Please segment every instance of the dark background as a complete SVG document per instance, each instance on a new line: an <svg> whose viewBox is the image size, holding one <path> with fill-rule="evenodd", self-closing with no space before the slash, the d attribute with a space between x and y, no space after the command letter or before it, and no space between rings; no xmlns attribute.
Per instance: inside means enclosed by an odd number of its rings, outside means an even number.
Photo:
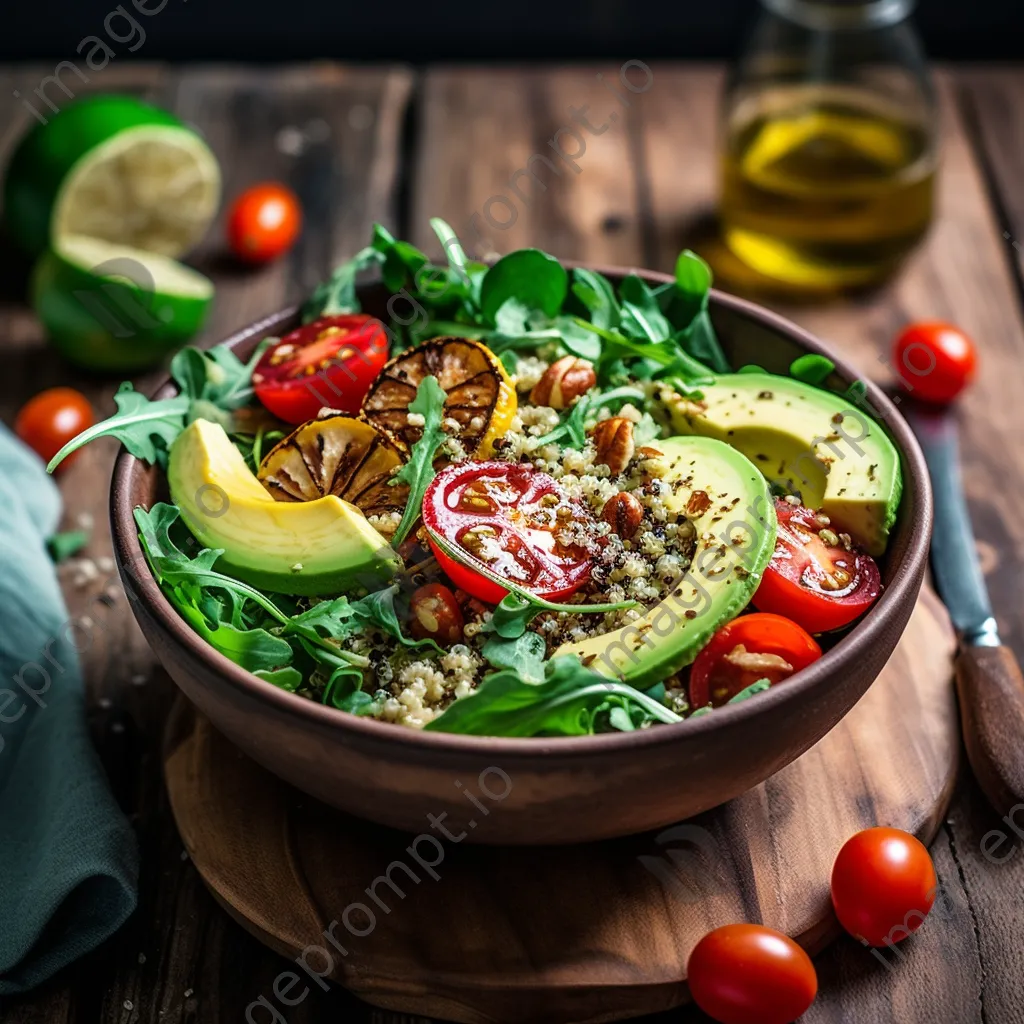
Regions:
<svg viewBox="0 0 1024 1024"><path fill-rule="evenodd" d="M147 38L134 54L113 43L118 59L221 59L290 60L307 58L400 60L421 63L440 60L560 60L588 57L719 58L731 55L756 6L756 0L494 0L167 0L165 8L149 17L140 17L129 0L123 0L125 8L142 22ZM944 59L1024 58L1024 0L920 0L915 19L931 56ZM103 21L118 5L118 0L3 0L0 59L75 59L77 45L89 34L104 36ZM115 23L114 33L127 35L124 21ZM137 0L155 10L161 0Z"/></svg>

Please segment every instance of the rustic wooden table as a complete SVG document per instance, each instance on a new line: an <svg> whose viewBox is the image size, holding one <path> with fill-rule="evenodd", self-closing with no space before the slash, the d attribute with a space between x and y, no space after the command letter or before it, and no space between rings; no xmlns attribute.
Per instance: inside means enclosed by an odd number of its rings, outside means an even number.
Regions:
<svg viewBox="0 0 1024 1024"><path fill-rule="evenodd" d="M303 296L334 264L364 244L375 220L433 251L428 217L442 215L472 243L474 220L490 237L474 246L480 254L536 244L566 258L668 269L682 245L699 246L715 192L716 107L723 74L715 67L654 65L648 78L634 61L633 79L645 92L609 91L620 75L618 65L553 69L409 69L326 65L280 68L113 66L94 76L92 87L134 92L172 109L203 132L222 162L228 196L259 179L284 179L300 194L308 217L304 238L288 258L265 270L242 272L225 258L215 237L198 254L196 264L217 281L217 304L204 340L213 343L241 325ZM957 322L977 339L982 356L981 377L962 405L966 483L983 563L1005 639L1024 660L1024 415L1021 397L1024 372L1024 69L955 69L939 74L944 140L940 215L928 240L896 280L875 294L825 306L774 305L842 350L870 376L887 379L884 354L895 331L912 318L942 318ZM83 589L66 580L71 612L106 616L84 658L96 740L119 798L137 826L143 856L139 910L113 941L36 992L0 1007L0 1017L11 1024L91 1021L178 1024L244 1020L247 1005L270 986L284 963L236 926L205 891L177 836L160 775L160 741L174 687L155 662L122 597L106 607L94 603L109 574ZM1024 1021L1023 808L1018 816L1018 836L987 809L973 780L964 775L932 853L952 906L883 965L854 941L839 941L817 960L822 989L807 1022L997 1024ZM0 283L0 415L9 423L22 402L41 388L66 383L83 389L103 415L112 409L113 382L86 378L51 352L23 299L27 272L4 247ZM95 520L89 556L110 556L105 507L114 445L95 444L62 479L70 525L85 514ZM314 989L288 1020L398 1020L339 991ZM25 109L12 100L0 107L0 163L28 123ZM38 82L53 65L0 69L0 95ZM557 175L532 155L554 155L549 143L559 132L563 153L576 153L573 167L556 159ZM995 859L982 853L983 837L994 829L1010 835ZM705 1020L693 1008L671 1012L672 1020ZM535 168L543 188L517 170Z"/></svg>

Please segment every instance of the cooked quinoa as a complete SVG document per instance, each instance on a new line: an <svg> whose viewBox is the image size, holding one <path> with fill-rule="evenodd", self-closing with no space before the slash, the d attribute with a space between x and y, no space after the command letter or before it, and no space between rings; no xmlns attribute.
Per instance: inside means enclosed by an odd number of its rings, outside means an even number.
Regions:
<svg viewBox="0 0 1024 1024"><path fill-rule="evenodd" d="M579 641L641 619L646 609L667 597L689 566L697 540L691 521L671 518L665 500L672 492L674 482L661 479L663 466L644 445L660 434L656 420L628 403L614 414L634 423L635 453L621 473L613 475L607 466L598 462L594 443L588 439L581 449L539 442L562 421L559 410L546 406L521 403L508 431L494 442L494 458L527 464L555 478L568 498L586 507L597 522L596 536L600 539L589 583L567 603L638 601L638 605L599 615L547 612L535 617L529 628L544 638L548 655L566 641ZM358 647L371 661L363 689L375 695L371 714L378 719L420 729L457 699L474 691L490 668L480 652L489 635L480 629L492 614L479 602L477 611L465 619L464 641L443 654L425 648L396 650L392 638L368 630ZM622 491L635 496L643 510L642 521L631 538L622 540L600 516L607 501ZM537 356L519 358L514 380L518 392L529 392L550 364ZM458 423L446 424L445 454L455 462L466 458L458 437ZM557 536L562 543L593 542L595 534L592 523L586 538L574 536L577 525L569 522ZM401 515L373 517L370 522L386 536L393 532ZM648 389L654 402L674 396L659 384ZM669 680L668 698L683 707L686 691L672 688ZM603 407L584 425L587 429L612 415Z"/></svg>

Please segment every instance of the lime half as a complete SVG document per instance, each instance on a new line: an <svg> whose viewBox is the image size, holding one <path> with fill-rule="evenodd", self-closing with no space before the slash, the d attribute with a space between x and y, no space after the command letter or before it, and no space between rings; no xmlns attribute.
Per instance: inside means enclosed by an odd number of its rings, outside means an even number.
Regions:
<svg viewBox="0 0 1024 1024"><path fill-rule="evenodd" d="M172 257L180 256L200 240L216 214L220 199L221 177L216 159L202 138L169 113L129 97L103 95L79 100L62 110L47 124L36 124L19 145L12 158L5 181L4 204L9 233L25 249L34 255L66 235L83 235Z"/></svg>
<svg viewBox="0 0 1024 1024"><path fill-rule="evenodd" d="M69 360L92 370L128 372L154 365L195 335L204 324L213 296L213 285L205 276L162 255L72 234L62 238L39 259L32 277L32 302L55 347Z"/></svg>

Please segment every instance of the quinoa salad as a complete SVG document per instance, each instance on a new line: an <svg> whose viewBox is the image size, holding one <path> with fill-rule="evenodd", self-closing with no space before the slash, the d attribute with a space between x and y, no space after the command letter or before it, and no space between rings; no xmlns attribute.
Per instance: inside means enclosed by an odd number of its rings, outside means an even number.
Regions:
<svg viewBox="0 0 1024 1024"><path fill-rule="evenodd" d="M902 486L899 456L857 387L830 389L834 366L821 355L802 356L781 373L730 364L709 316L710 270L694 252L681 252L673 279L660 283L631 274L615 281L526 248L486 266L469 259L447 224L432 221L448 260L441 265L377 226L370 244L315 291L293 331L261 342L245 363L227 348L180 350L171 364L177 395L152 401L123 384L114 415L71 441L50 466L97 436L115 436L135 456L164 469L171 500L135 510L145 560L171 605L212 648L271 685L352 714L411 729L499 736L569 736L677 725L781 684L822 655L878 598L887 538L897 515ZM354 281L365 270L381 276L387 301L364 312Z"/></svg>

